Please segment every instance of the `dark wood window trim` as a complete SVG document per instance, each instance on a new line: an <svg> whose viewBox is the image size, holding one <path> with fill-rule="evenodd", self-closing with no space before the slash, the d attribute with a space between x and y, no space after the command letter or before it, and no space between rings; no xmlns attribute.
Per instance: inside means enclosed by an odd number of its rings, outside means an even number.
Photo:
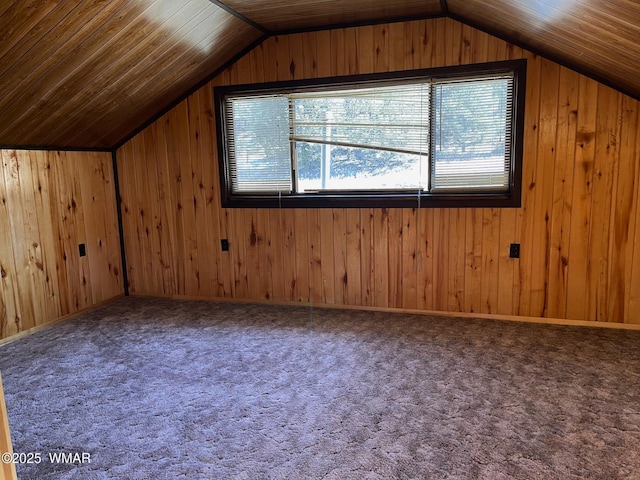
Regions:
<svg viewBox="0 0 640 480"><path fill-rule="evenodd" d="M326 78L214 87L214 98L222 206L226 208L432 208L460 207L497 208L521 206L524 120L524 104L526 85L526 59L518 60L384 73ZM280 195L274 194L234 195L230 188L230 176L225 145L225 96L232 94L247 94L258 93L265 94L298 91L304 91L355 84L361 85L368 84L373 85L382 81L421 79L446 79L471 75L491 75L513 72L514 78L511 162L509 191L505 193L438 193L416 192L406 191L344 191Z"/></svg>

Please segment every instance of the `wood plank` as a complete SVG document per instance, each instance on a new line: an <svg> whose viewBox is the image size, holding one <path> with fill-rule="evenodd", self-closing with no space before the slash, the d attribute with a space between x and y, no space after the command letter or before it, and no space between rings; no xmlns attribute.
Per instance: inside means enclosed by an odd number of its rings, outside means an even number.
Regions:
<svg viewBox="0 0 640 480"><path fill-rule="evenodd" d="M137 293L139 263L133 259L141 259L137 252L140 247L138 241L137 216L135 207L136 203L134 196L135 186L135 173L132 150L133 146L132 142L129 142L118 150L117 158L121 203L122 220L125 242L125 255L127 259L127 275L130 293Z"/></svg>
<svg viewBox="0 0 640 480"><path fill-rule="evenodd" d="M630 301L630 296L637 298L632 288L638 283L632 281L632 275L638 275L638 263L633 263L635 233L637 229L637 219L636 215L640 180L640 150L635 146L640 144L639 128L640 124L638 102L623 96L621 102L621 126L619 152L619 163L617 185L617 194L612 209L612 221L613 227L610 245L611 249L609 283L609 293L607 319L611 322L632 322L639 316L631 314L630 306L636 307L637 303ZM632 310L634 314L640 310Z"/></svg>
<svg viewBox="0 0 640 480"><path fill-rule="evenodd" d="M100 161L101 165L100 170L104 190L105 208L105 226L107 242L107 254L108 262L107 264L108 288L105 292L106 298L111 298L124 293L124 288L122 271L122 262L120 236L117 215L117 202L115 188L115 181L112 157L109 153L100 155Z"/></svg>
<svg viewBox="0 0 640 480"><path fill-rule="evenodd" d="M393 23L388 24L388 34L387 49L389 50L388 57L388 65L394 65L403 62L403 68L412 69L420 68L421 38L419 34L420 28L425 23L414 21L413 22Z"/></svg>
<svg viewBox="0 0 640 480"><path fill-rule="evenodd" d="M331 60L331 68L330 72L331 76L345 75L348 70L346 57L345 44L345 29L330 30L331 47L330 48L332 53Z"/></svg>
<svg viewBox="0 0 640 480"><path fill-rule="evenodd" d="M218 245L212 243L209 233L209 218L206 213L206 207L208 199L207 180L205 176L203 161L206 157L202 137L210 135L201 130L201 119L200 100L198 95L191 95L186 102L190 143L191 183L191 191L193 196L194 222L196 233L195 238L196 248L198 252L197 265L198 295L208 297L212 296L213 292L211 288L211 275L214 270L212 264L212 255L206 252L208 245ZM211 162L210 158L206 161Z"/></svg>
<svg viewBox="0 0 640 480"><path fill-rule="evenodd" d="M78 166L81 173L80 192L84 203L91 214L85 216L86 240L86 252L89 265L91 296L91 303L93 304L103 299L103 277L100 273L104 262L106 246L105 215L105 200L103 196L104 192L102 182L98 182L98 174L101 163L92 154L89 162L81 162Z"/></svg>
<svg viewBox="0 0 640 480"><path fill-rule="evenodd" d="M234 277L234 285L233 296L236 298L249 298L248 268L246 262L247 258L246 251L246 239L250 233L246 230L249 226L245 224L244 210L234 209L228 212L229 226L228 224L230 245L229 251L233 263Z"/></svg>
<svg viewBox="0 0 640 480"><path fill-rule="evenodd" d="M359 63L358 56L358 37L356 28L348 28L344 30L345 60L345 65L346 69L342 75L354 75L358 74Z"/></svg>
<svg viewBox="0 0 640 480"><path fill-rule="evenodd" d="M193 179L194 175L193 166L191 162L192 152L189 131L188 108L186 99L176 109L178 116L177 122L180 153L179 157L181 178L179 183L181 195L181 206L180 213L182 218L185 249L186 256L185 277L185 289L187 295L198 295L200 288L200 277L198 247L195 208L194 201L195 197Z"/></svg>
<svg viewBox="0 0 640 480"><path fill-rule="evenodd" d="M294 241L295 257L295 300L302 302L308 302L310 293L309 278L309 272L311 260L310 255L311 251L308 233L307 214L306 209L294 209L293 214Z"/></svg>
<svg viewBox="0 0 640 480"><path fill-rule="evenodd" d="M274 268L273 261L273 249L271 236L272 232L270 228L272 211L267 209L258 209L256 212L256 228L258 233L256 238L258 245L259 273L259 294L260 298L269 299L273 298L273 287L272 272Z"/></svg>
<svg viewBox="0 0 640 480"><path fill-rule="evenodd" d="M131 199L132 220L135 224L136 240L138 247L137 254L141 260L138 265L136 282L137 292L142 294L153 291L153 252L151 242L151 232L153 228L151 224L149 204L153 201L148 194L147 181L148 183L147 168L138 160L145 157L143 138L142 134L130 143L131 181L129 188L129 195Z"/></svg>
<svg viewBox="0 0 640 480"><path fill-rule="evenodd" d="M177 259L175 251L177 238L175 223L176 218L173 214L175 201L172 195L172 178L169 162L167 139L168 132L167 127L168 117L164 117L152 125L152 130L156 130L154 136L156 144L154 150L157 156L154 163L157 185L157 192L159 215L157 227L159 236L159 260L162 282L161 292L170 295L178 293L177 276ZM132 261L127 253L127 264ZM125 238L126 245L129 238Z"/></svg>
<svg viewBox="0 0 640 480"><path fill-rule="evenodd" d="M320 252L322 282L322 299L324 304L334 304L338 303L336 299L336 285L338 278L335 273L334 250L334 232L333 209L319 209L319 222L321 227Z"/></svg>
<svg viewBox="0 0 640 480"><path fill-rule="evenodd" d="M401 210L403 218L402 237L402 308L416 308L417 304L417 229L416 209L410 209L406 208Z"/></svg>
<svg viewBox="0 0 640 480"><path fill-rule="evenodd" d="M567 305L569 247L571 231L571 210L573 186L575 143L578 101L579 81L579 74L561 67L559 76L558 113L556 131L556 154L550 240L549 263L549 277L548 316L556 318L565 317Z"/></svg>
<svg viewBox="0 0 640 480"><path fill-rule="evenodd" d="M246 227L245 232L245 236L242 240L245 246L245 260L247 275L247 294L248 298L261 298L261 283L260 279L261 273L261 267L259 246L263 241L263 233L258 227L258 213L257 209L243 209L243 222Z"/></svg>
<svg viewBox="0 0 640 480"><path fill-rule="evenodd" d="M551 247L551 215L553 211L553 187L556 144L556 130L558 122L559 65L543 59L541 65L540 81L544 88L540 93L537 147L537 163L535 183L532 192L535 196L533 210L533 224L532 239L527 248L531 249L529 314L543 317L548 315L548 281L550 269L549 254Z"/></svg>
<svg viewBox="0 0 640 480"><path fill-rule="evenodd" d="M510 258L509 253L510 243L520 243L517 233L516 226L516 209L503 209L500 213L499 251L498 266L498 304L495 313L503 315L508 315L512 314L513 310L514 283L518 280L514 278L515 263L519 260Z"/></svg>
<svg viewBox="0 0 640 480"><path fill-rule="evenodd" d="M263 52L263 66L262 71L264 75L264 81L267 82L278 81L277 57L276 52L278 45L278 36L273 36L266 39L258 48L261 48Z"/></svg>
<svg viewBox="0 0 640 480"><path fill-rule="evenodd" d="M443 39L446 65L459 65L461 62L462 29L462 25L461 23L451 19L447 19L447 27L445 31L446 35Z"/></svg>
<svg viewBox="0 0 640 480"><path fill-rule="evenodd" d="M588 300L587 311L587 320L608 321L607 312L609 289L610 235L612 207L618 183L614 183L615 171L619 162L619 156L618 145L620 141L619 111L621 99L620 94L607 87L599 85L597 92L597 119L595 128L594 149L594 170L591 202L592 206L590 224L589 253L591 267L589 271L589 283L592 294Z"/></svg>
<svg viewBox="0 0 640 480"><path fill-rule="evenodd" d="M13 453L9 422L1 376L0 377L0 454L9 453ZM1 462L0 473L3 479L10 480L17 480L15 464L10 462Z"/></svg>
<svg viewBox="0 0 640 480"><path fill-rule="evenodd" d="M640 223L640 196L638 186L640 183L640 174L636 177L634 202L635 216L629 217L635 226L635 230L633 238L633 248L630 277L630 281L625 291L625 298L628 298L628 303L625 303L625 322L632 324L640 324L640 250L637 246L640 242L640 228L637 228ZM632 104L626 103L626 117L633 115L636 120L636 125L640 125L640 116L638 112L640 108L637 101ZM635 134L635 147L633 147L634 157L634 162L637 168L640 163L640 129L636 127ZM633 145L633 134L624 142Z"/></svg>
<svg viewBox="0 0 640 480"><path fill-rule="evenodd" d="M375 305L375 258L374 227L374 209L364 209L359 209L360 217L360 262L361 304L366 305Z"/></svg>
<svg viewBox="0 0 640 480"><path fill-rule="evenodd" d="M277 74L277 80L280 81L288 80L292 79L290 67L289 36L274 36L276 60L275 70Z"/></svg>
<svg viewBox="0 0 640 480"><path fill-rule="evenodd" d="M186 261L188 253L188 240L186 236L194 234L193 230L185 233L185 221L183 211L188 206L183 206L186 197L183 177L185 182L190 180L181 159L182 148L179 135L180 121L177 109L173 109L164 118L167 137L168 172L169 178L170 197L173 203L170 209L176 234L173 244L175 259L173 264L176 274L176 290L178 294L186 294L187 290L192 291L192 282L187 288L187 271L190 265Z"/></svg>
<svg viewBox="0 0 640 480"><path fill-rule="evenodd" d="M84 300L82 280L83 276L83 270L79 260L77 239L78 231L78 198L74 183L74 165L73 152L60 152L55 170L58 184L59 233L59 247L66 275L70 312L79 310Z"/></svg>
<svg viewBox="0 0 640 480"><path fill-rule="evenodd" d="M161 242L159 237L160 219L157 170L148 166L143 160L150 157L154 158L158 156L155 150L157 148L156 133L155 128L146 129L140 136L140 146L143 156L135 158L137 184L142 187L140 190L147 200L143 203L146 214L140 218L144 223L144 235L148 258L147 288L152 291L158 291L162 289L163 277L160 248Z"/></svg>
<svg viewBox="0 0 640 480"><path fill-rule="evenodd" d="M433 261L434 227L434 209L421 209L418 218L418 260L417 285L417 308L427 310L435 310L434 297L434 270Z"/></svg>
<svg viewBox="0 0 640 480"><path fill-rule="evenodd" d="M0 297L2 304L0 311L0 332L3 338L16 334L21 331L22 306L20 298L16 262L13 246L11 221L12 213L9 208L10 203L8 199L9 195L8 185L11 184L5 179L9 174L9 160L5 158L10 152L2 150L0 158L0 195L1 199L0 206L0 280L2 287L0 291Z"/></svg>
<svg viewBox="0 0 640 480"><path fill-rule="evenodd" d="M313 304L323 303L323 265L322 232L323 226L321 222L320 209L307 209L306 211L309 247L309 301ZM327 262L332 263L332 256L325 258Z"/></svg>
<svg viewBox="0 0 640 480"><path fill-rule="evenodd" d="M390 278L388 258L389 246L389 209L385 208L381 208L373 210L373 243L375 247L373 253L374 285L374 290L373 294L375 301L375 305L381 307L386 307L390 306L389 296L390 292L389 286Z"/></svg>
<svg viewBox="0 0 640 480"><path fill-rule="evenodd" d="M484 209L471 209L468 213L466 220L465 245L466 268L465 269L465 311L469 313L483 312L482 297L483 263L483 237Z"/></svg>
<svg viewBox="0 0 640 480"><path fill-rule="evenodd" d="M297 301L298 264L298 257L305 252L298 252L296 248L296 240L295 215L293 209L280 209L281 214L280 221L280 228L282 232L282 248L283 270L283 276L286 300Z"/></svg>
<svg viewBox="0 0 640 480"><path fill-rule="evenodd" d="M273 259L271 275L272 281L273 299L285 301L289 299L289 290L285 273L285 261L289 262L292 257L292 251L285 248L285 232L282 227L283 223L283 209L274 209L270 211L270 231Z"/></svg>
<svg viewBox="0 0 640 480"><path fill-rule="evenodd" d="M28 254L27 263L27 269L30 281L29 295L33 310L33 318L29 328L48 321L46 302L46 275L44 269L44 259L42 239L38 224L38 217L42 215L37 210L35 194L37 187L33 182L32 172L37 169L38 165L34 158L34 154L30 152L26 155L23 155L19 166L18 175L20 190L20 203L23 209L24 231L25 237L19 240L25 245Z"/></svg>
<svg viewBox="0 0 640 480"><path fill-rule="evenodd" d="M368 64L370 60L367 58L367 65L362 65L362 57L361 60L361 67L368 67L374 72L385 72L389 70L389 48L391 29L390 24L379 24L371 27L372 32L371 32L373 47L372 56L373 54L373 62ZM359 35L360 42L363 43L363 35ZM396 27L395 31L403 32L400 28ZM400 35L400 38L396 38L396 40L403 40Z"/></svg>
<svg viewBox="0 0 640 480"><path fill-rule="evenodd" d="M67 167L68 180L68 184L71 189L71 213L74 217L74 223L75 230L72 234L71 252L72 256L76 261L78 266L78 299L77 310L81 310L86 308L92 304L91 299L91 275L89 269L89 262L86 256L80 258L79 251L79 245L87 243L87 233L85 221L85 204L80 185L81 181L80 177L77 173L82 171L79 164L86 161L83 154L75 152L67 152L67 158L69 163ZM82 181L86 181L83 177Z"/></svg>
<svg viewBox="0 0 640 480"><path fill-rule="evenodd" d="M339 305L344 305L348 304L348 283L349 281L347 273L347 251L346 242L347 228L346 209L333 209L333 230L334 234L333 243L333 249L335 284L334 294L335 296L335 303Z"/></svg>
<svg viewBox="0 0 640 480"><path fill-rule="evenodd" d="M403 213L402 209L393 208L388 210L388 265L387 269L389 277L388 281L389 293L389 307L401 308L403 297L402 288L403 290L402 263L403 226Z"/></svg>
<svg viewBox="0 0 640 480"><path fill-rule="evenodd" d="M362 291L361 287L362 283L361 271L362 255L360 209L345 209L346 227L345 235L346 245L345 255L346 263L346 271L345 275L346 281L346 295L345 303L351 305L362 305Z"/></svg>
<svg viewBox="0 0 640 480"><path fill-rule="evenodd" d="M483 208L482 232L481 295L481 301L480 308L482 313L496 313L498 306L499 277L498 266L498 262L500 253L499 234L501 215L501 209Z"/></svg>
<svg viewBox="0 0 640 480"><path fill-rule="evenodd" d="M436 209L433 214L433 227L434 229L433 238L433 304L435 310L447 310L449 301L449 289L448 274L450 235L450 225L447 211L443 209Z"/></svg>
<svg viewBox="0 0 640 480"><path fill-rule="evenodd" d="M33 182L35 189L35 197L36 201L35 208L38 213L37 220L40 233L40 244L42 248L43 261L46 310L47 321L59 318L62 314L60 302L58 297L60 288L56 271L56 259L55 254L56 236L52 216L48 214L51 210L51 198L53 193L50 176L50 168L48 151L31 152L33 156L32 169Z"/></svg>
<svg viewBox="0 0 640 480"><path fill-rule="evenodd" d="M597 83L581 76L578 104L578 109L574 171L574 185L572 201L571 222L571 236L569 248L568 282L569 286L567 298L567 319L588 320L588 306L594 293L589 282L592 258L589 257L589 235L591 218L595 147L595 135L597 112L597 98L598 90Z"/></svg>
<svg viewBox="0 0 640 480"><path fill-rule="evenodd" d="M19 331L35 326L35 312L33 302L33 287L30 272L30 254L29 249L31 241L27 228L28 218L22 196L22 189L20 171L24 170L28 171L30 167L28 157L24 158L14 151L3 151L2 157L4 174L4 180L6 188L6 201L14 260L15 272L14 280L17 290L15 297L20 309L20 317L16 317L16 323ZM25 190L30 187L24 186Z"/></svg>
<svg viewBox="0 0 640 480"><path fill-rule="evenodd" d="M541 188L542 180L539 176L540 163L537 159L538 145L538 131L540 119L541 73L542 59L536 56L529 56L527 68L527 89L525 102L527 106L525 113L522 190L522 206L516 220L517 224L516 228L520 231L521 246L520 259L516 266L516 275L518 275L517 290L514 294L518 295L517 304L518 314L529 315L531 306L532 279L531 274L535 260L533 256L535 248L533 240L534 235L536 190Z"/></svg>

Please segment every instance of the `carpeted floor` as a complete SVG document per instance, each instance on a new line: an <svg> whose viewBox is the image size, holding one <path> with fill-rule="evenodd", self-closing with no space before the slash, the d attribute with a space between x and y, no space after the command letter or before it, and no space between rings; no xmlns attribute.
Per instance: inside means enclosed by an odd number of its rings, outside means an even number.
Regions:
<svg viewBox="0 0 640 480"><path fill-rule="evenodd" d="M470 479L640 479L640 332L636 332L309 308L126 298L0 348L0 361L15 452L41 452L41 464L17 465L20 479ZM49 453L89 453L90 463L53 463Z"/></svg>

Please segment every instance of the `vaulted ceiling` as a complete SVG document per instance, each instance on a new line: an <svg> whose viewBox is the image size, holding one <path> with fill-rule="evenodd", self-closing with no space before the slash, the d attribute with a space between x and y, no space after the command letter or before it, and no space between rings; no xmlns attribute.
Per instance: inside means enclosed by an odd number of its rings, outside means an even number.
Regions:
<svg viewBox="0 0 640 480"><path fill-rule="evenodd" d="M270 35L299 30L439 16L448 16L539 53L597 79L640 100L640 3L636 0L213 0L7 0L0 3L0 146L113 149L153 118L240 54Z"/></svg>

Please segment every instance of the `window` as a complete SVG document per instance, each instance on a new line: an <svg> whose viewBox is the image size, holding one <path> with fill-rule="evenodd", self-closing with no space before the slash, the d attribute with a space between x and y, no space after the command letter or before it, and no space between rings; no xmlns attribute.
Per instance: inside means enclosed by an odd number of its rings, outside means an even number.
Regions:
<svg viewBox="0 0 640 480"><path fill-rule="evenodd" d="M215 88L220 168L223 185L222 199L224 207L377 207L478 206L515 207L520 205L524 89L526 60L351 77L220 87Z"/></svg>

